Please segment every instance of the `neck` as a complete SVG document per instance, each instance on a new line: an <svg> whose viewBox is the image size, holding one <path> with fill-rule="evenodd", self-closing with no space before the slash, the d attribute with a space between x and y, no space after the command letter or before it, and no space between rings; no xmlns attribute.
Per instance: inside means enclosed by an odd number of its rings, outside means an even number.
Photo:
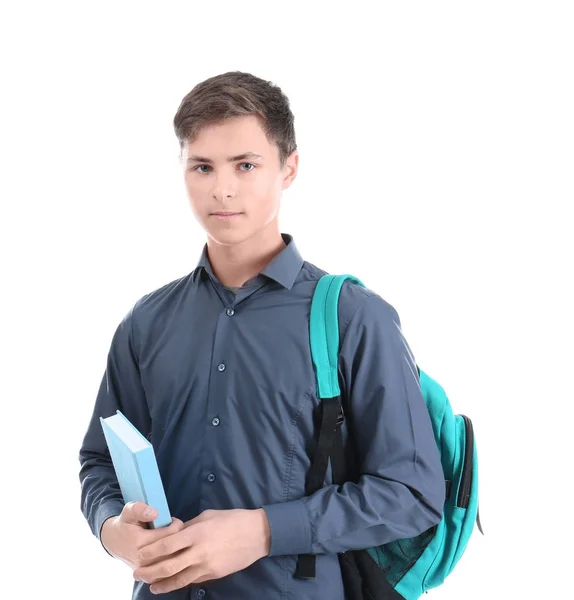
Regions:
<svg viewBox="0 0 574 600"><path fill-rule="evenodd" d="M229 287L241 287L245 282L259 274L286 245L277 226L271 226L239 244L229 245L223 245L208 237L207 243L209 260L214 273L222 284Z"/></svg>

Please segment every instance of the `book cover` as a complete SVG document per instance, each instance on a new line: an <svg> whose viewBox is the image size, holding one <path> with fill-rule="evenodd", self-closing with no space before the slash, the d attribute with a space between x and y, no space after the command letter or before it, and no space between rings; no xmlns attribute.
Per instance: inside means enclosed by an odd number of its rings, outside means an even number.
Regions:
<svg viewBox="0 0 574 600"><path fill-rule="evenodd" d="M117 409L116 414L100 420L125 504L132 501L141 501L154 508L158 511L158 515L154 521L149 523L150 528L158 528L170 525L172 521L153 446L121 412Z"/></svg>

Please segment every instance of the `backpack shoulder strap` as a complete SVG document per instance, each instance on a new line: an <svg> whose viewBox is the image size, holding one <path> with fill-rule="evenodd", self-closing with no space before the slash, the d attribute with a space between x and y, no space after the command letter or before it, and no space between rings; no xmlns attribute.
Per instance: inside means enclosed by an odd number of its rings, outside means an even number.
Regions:
<svg viewBox="0 0 574 600"><path fill-rule="evenodd" d="M338 374L339 335L338 302L341 288L345 280L350 279L358 284L363 285L358 279L348 275L337 276L325 275L318 282L312 301L310 321L310 339L312 356L317 380L317 394L321 401L321 421L317 444L311 466L307 474L305 492L307 497L322 488L325 479L330 458L331 460L334 483L342 483L344 479L344 456L343 443L340 429L342 412ZM299 555L295 577L303 579L314 579L316 562L314 555Z"/></svg>
<svg viewBox="0 0 574 600"><path fill-rule="evenodd" d="M349 280L365 288L363 283L355 277L350 275L324 275L318 282L312 301L310 320L310 336L311 350L316 373L319 398L331 398L340 396L338 377L339 331L338 306L340 291L345 281Z"/></svg>

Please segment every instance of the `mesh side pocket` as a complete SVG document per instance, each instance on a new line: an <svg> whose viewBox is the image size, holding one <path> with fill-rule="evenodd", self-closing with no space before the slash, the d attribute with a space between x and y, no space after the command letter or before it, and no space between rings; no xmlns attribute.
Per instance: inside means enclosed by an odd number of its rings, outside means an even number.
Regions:
<svg viewBox="0 0 574 600"><path fill-rule="evenodd" d="M411 568L416 562L429 544L436 533L437 524L418 536L395 541L385 545L369 549L368 552L383 570L389 583L394 587Z"/></svg>

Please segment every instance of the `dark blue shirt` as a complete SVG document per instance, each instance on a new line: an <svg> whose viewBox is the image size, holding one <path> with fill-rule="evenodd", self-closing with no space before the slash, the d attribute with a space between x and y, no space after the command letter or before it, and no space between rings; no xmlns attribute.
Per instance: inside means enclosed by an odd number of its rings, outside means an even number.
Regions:
<svg viewBox="0 0 574 600"><path fill-rule="evenodd" d="M341 290L339 316L341 346L339 372L346 418L342 433L350 456L361 476L340 486L333 485L330 471L322 489L305 498L305 477L310 465L309 450L317 434L313 416L319 401L309 339L309 320L312 295L323 270L303 260L290 235L283 236L287 246L257 275L235 292L223 286L211 270L206 247L195 271L139 299L119 325L112 340L107 366L80 454L81 508L95 536L108 516L118 515L124 506L99 420L121 410L154 446L171 513L186 522L207 509L265 508L271 531L271 554L239 573L167 594L165 598L250 599L344 600L337 553L376 545L422 533L441 519L445 488L440 459L409 346L402 334L397 311L374 291L346 282ZM317 554L315 581L293 578L299 553ZM135 582L133 599L155 599L145 583Z"/></svg>

